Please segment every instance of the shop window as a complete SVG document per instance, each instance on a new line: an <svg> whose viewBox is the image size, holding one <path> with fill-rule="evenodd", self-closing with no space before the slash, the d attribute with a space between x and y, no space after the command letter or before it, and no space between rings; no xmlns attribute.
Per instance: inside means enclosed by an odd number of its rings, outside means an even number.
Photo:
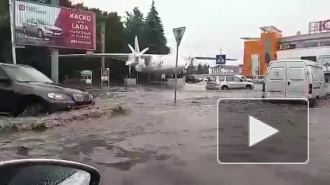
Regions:
<svg viewBox="0 0 330 185"><path fill-rule="evenodd" d="M304 56L300 58L303 60L308 60L316 62L317 61L317 57L315 56Z"/></svg>
<svg viewBox="0 0 330 185"><path fill-rule="evenodd" d="M330 46L330 40L326 41L322 41L320 42L320 46Z"/></svg>
<svg viewBox="0 0 330 185"><path fill-rule="evenodd" d="M307 42L303 44L304 49L305 48L312 47L318 47L318 42Z"/></svg>

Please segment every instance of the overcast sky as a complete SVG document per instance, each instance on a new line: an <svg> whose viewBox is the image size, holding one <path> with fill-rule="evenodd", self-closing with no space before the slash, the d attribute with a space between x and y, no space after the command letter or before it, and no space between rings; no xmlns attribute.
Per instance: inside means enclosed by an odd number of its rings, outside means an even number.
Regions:
<svg viewBox="0 0 330 185"><path fill-rule="evenodd" d="M303 34L308 32L308 22L316 20L330 19L330 1L326 0L235 0L155 0L156 7L163 22L169 47L175 48L175 41L172 30L173 28L183 26L187 27L185 34L180 47L180 52L185 55L197 56L214 56L219 53L219 49L223 49L223 53L227 53L227 58L234 58L238 59L238 63L242 63L243 53L243 41L239 37L258 37L260 34L260 27L263 26L273 25L282 31L284 36L289 36L295 34L298 30ZM85 5L92 7L96 7L109 12L117 12L121 15L125 15L125 11L131 11L136 5L145 14L149 11L152 0L77 0L84 1Z"/></svg>

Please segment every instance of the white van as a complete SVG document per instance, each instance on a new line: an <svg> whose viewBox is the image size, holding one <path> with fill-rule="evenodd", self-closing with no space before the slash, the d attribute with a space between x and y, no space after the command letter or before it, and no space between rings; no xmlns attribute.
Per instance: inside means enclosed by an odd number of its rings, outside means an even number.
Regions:
<svg viewBox="0 0 330 185"><path fill-rule="evenodd" d="M306 60L277 60L275 61L271 61L268 66L267 71L263 85L263 98L306 98L310 101L310 105L317 104L319 99L326 99L327 93L327 85L325 82L324 74L320 65L315 62Z"/></svg>

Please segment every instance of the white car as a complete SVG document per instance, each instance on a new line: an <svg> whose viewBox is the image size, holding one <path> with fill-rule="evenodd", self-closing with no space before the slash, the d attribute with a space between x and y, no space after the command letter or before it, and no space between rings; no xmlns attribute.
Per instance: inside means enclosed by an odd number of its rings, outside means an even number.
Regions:
<svg viewBox="0 0 330 185"><path fill-rule="evenodd" d="M264 77L266 76L262 75L257 75L257 77L256 75L254 79L252 79L252 82L256 84L260 84L264 83Z"/></svg>
<svg viewBox="0 0 330 185"><path fill-rule="evenodd" d="M23 21L23 31L26 35L26 33L31 33L36 35L40 38L49 37L59 37L63 35L63 33L62 29L55 26L56 25L51 25L47 23L43 20L42 19L38 19L30 18L31 19L27 19L24 23Z"/></svg>
<svg viewBox="0 0 330 185"><path fill-rule="evenodd" d="M248 78L243 75L234 75L237 77L243 80L248 82L252 82L252 79Z"/></svg>
<svg viewBox="0 0 330 185"><path fill-rule="evenodd" d="M325 83L325 79L324 74L320 65L315 62L306 60L278 60L270 62L265 79L263 86L263 98L305 98L309 100L311 106L317 104L320 99L327 99L327 84Z"/></svg>
<svg viewBox="0 0 330 185"><path fill-rule="evenodd" d="M215 76L214 78L207 82L206 89L215 90L221 90L238 89L253 89L255 85L251 82L245 81L235 75L224 75L222 76Z"/></svg>

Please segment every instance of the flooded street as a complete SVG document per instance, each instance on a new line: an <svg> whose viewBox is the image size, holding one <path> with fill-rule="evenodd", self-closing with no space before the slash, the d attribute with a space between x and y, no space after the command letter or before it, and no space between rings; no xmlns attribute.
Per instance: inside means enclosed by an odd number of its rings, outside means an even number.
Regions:
<svg viewBox="0 0 330 185"><path fill-rule="evenodd" d="M130 115L118 115L108 119L101 119L64 126L51 128L44 132L21 132L14 135L1 135L0 150L1 160L5 160L21 158L55 158L71 160L82 162L98 168L101 173L101 185L140 185L155 184L159 185L182 184L198 185L229 184L235 185L242 184L249 185L266 184L270 185L313 184L321 185L330 183L330 137L329 133L330 129L330 102L323 102L319 107L310 109L310 159L308 164L304 165L221 165L217 163L217 111L216 102L221 97L261 97L260 86L252 91L247 90L222 92L214 91L205 91L203 86L187 85L184 90L179 90L177 104L173 104L173 90L153 88L138 87L128 92L112 92L109 97L119 100L132 109Z"/></svg>

